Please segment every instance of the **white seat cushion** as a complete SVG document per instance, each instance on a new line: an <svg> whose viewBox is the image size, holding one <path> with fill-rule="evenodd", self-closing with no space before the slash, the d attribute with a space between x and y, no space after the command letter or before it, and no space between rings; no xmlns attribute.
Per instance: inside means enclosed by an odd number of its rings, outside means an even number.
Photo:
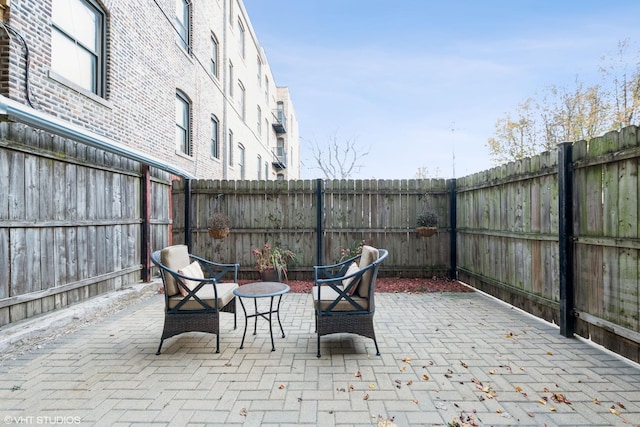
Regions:
<svg viewBox="0 0 640 427"><path fill-rule="evenodd" d="M160 260L163 265L172 270L177 271L189 265L191 262L188 251L188 247L185 245L175 245L164 248L160 253ZM166 291L169 296L180 294L180 292L174 278L170 273L165 273L165 279Z"/></svg>
<svg viewBox="0 0 640 427"><path fill-rule="evenodd" d="M314 307L318 308L318 293L320 293L321 300L319 305L320 310L325 310L341 295L328 285L322 285L312 287L312 292L314 303ZM332 310L333 311L351 311L358 310L350 302L343 298L342 298ZM368 299L359 297L355 295L351 298L360 305L364 309L368 309L369 303ZM323 288L319 291L318 287L322 287ZM338 287L343 289L340 285Z"/></svg>
<svg viewBox="0 0 640 427"><path fill-rule="evenodd" d="M220 309L227 305L235 296L232 291L238 287L238 283L217 283L216 285L218 292L218 306ZM212 307L215 305L215 294L212 284L206 284L195 294L201 299L210 303ZM203 307L198 301L191 297L179 310L196 310L203 309ZM174 309L178 303L185 298L179 294L169 298L169 308Z"/></svg>
<svg viewBox="0 0 640 427"><path fill-rule="evenodd" d="M194 279L204 279L204 274L200 265L198 261L194 261L186 267L178 270L178 274L179 273ZM195 280L184 279L183 282L189 289L193 291L201 281ZM180 292L182 296L186 296L188 291L178 284L176 284L179 288Z"/></svg>
<svg viewBox="0 0 640 427"><path fill-rule="evenodd" d="M365 245L362 249L362 253L359 264L359 268L363 269L379 259L379 252L376 248L369 246ZM372 269L363 273L361 282L358 288L358 295L364 298L368 298L369 294L369 288L371 283L372 273Z"/></svg>

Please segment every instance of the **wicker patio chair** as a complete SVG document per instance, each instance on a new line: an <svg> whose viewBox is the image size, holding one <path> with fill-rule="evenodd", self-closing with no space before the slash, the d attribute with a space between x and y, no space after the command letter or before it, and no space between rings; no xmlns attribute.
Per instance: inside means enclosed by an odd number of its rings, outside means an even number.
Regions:
<svg viewBox="0 0 640 427"><path fill-rule="evenodd" d="M165 313L163 330L161 340L156 354L159 355L165 339L187 332L202 332L216 334L216 353L220 352L219 317L219 312L228 312L234 314L234 330L237 326L236 309L236 300L233 291L237 286L239 264L223 264L212 262L188 253L187 245L175 245L152 253L151 258L152 262L159 267L164 287ZM225 277L226 281L222 282Z"/></svg>
<svg viewBox="0 0 640 427"><path fill-rule="evenodd" d="M378 249L365 245L362 250L362 254L338 264L314 267L314 285L312 290L317 336L317 357L320 357L320 336L337 333L352 333L373 339L376 349L376 354L380 355L374 329L373 320L375 309L375 284L380 265L388 255L388 251L384 249Z"/></svg>

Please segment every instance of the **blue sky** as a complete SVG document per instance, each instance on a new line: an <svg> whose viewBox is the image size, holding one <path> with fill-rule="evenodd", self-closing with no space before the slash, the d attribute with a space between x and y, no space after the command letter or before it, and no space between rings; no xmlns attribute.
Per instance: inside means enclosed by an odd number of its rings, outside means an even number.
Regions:
<svg viewBox="0 0 640 427"><path fill-rule="evenodd" d="M464 176L492 167L486 142L494 133L496 120L515 110L519 103L550 85L571 86L577 76L587 84L600 83L601 56L614 54L619 41L629 38L636 51L640 37L640 2L633 0L512 0L508 1L456 0L244 0L251 23L265 51L277 85L289 87L300 128L303 166L302 179L321 177L320 171L312 169L311 155L304 140L325 143L336 133L339 141L357 138L357 145L370 152L362 161L364 167L351 178L399 179L414 178L419 168L426 168L429 175L447 178Z"/></svg>

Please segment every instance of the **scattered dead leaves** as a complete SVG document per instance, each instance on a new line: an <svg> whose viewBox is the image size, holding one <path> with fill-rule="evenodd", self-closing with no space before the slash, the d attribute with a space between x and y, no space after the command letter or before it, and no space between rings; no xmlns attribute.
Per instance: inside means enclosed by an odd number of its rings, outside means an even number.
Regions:
<svg viewBox="0 0 640 427"><path fill-rule="evenodd" d="M378 415L377 420L377 427L397 427L397 426L394 422L394 417L388 418L386 418L380 415Z"/></svg>

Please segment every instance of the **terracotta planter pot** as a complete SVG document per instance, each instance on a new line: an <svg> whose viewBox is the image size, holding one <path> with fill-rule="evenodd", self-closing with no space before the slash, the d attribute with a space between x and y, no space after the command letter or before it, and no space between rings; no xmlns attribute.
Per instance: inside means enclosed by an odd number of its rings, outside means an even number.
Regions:
<svg viewBox="0 0 640 427"><path fill-rule="evenodd" d="M208 231L211 238L217 239L221 239L226 237L230 231L229 228L221 229L215 229L209 228Z"/></svg>
<svg viewBox="0 0 640 427"><path fill-rule="evenodd" d="M260 276L262 281L269 282L280 282L280 276L278 270L274 269L270 269L272 270L268 270L260 272Z"/></svg>
<svg viewBox="0 0 640 427"><path fill-rule="evenodd" d="M419 226L415 228L419 236L424 237L429 237L435 234L437 230L437 227L429 227Z"/></svg>

